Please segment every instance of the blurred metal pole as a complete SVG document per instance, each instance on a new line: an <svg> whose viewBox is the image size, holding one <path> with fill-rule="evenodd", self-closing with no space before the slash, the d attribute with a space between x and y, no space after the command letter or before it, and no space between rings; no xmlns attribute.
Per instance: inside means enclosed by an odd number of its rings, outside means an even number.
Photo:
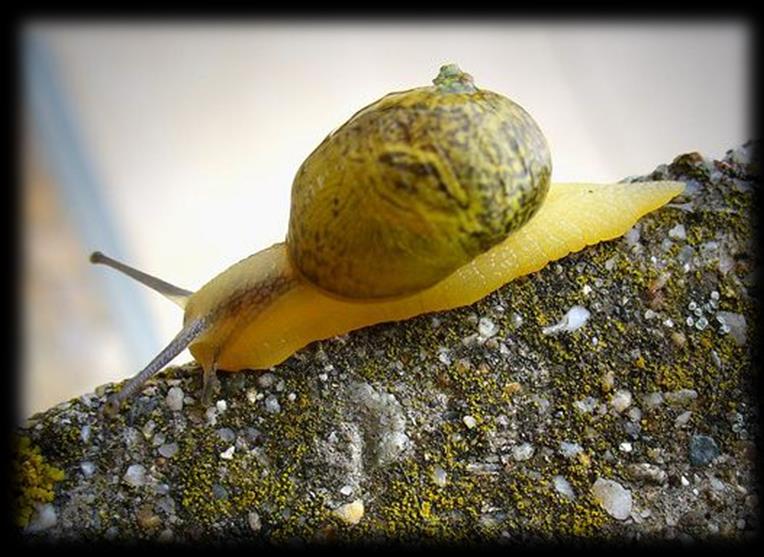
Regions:
<svg viewBox="0 0 764 557"><path fill-rule="evenodd" d="M125 250L118 231L112 224L113 220L102 195L104 185L96 177L76 125L76 114L67 101L56 70L54 54L41 34L26 30L22 36L23 103L31 118L31 123L42 143L41 147L70 222L80 237L83 248L80 261L72 261L73 265L91 265L88 260L89 253L97 249L126 261L132 260ZM131 369L124 370L124 377L133 375L134 370L142 367L161 347L156 336L147 308L135 290L137 286L123 277L94 266L93 270L104 291L95 294L103 296L104 303L109 307L125 343Z"/></svg>

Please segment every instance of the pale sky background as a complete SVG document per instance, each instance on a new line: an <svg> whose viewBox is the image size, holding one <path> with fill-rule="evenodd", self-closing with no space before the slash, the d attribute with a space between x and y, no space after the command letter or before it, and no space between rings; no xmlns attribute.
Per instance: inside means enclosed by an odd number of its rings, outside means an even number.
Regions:
<svg viewBox="0 0 764 557"><path fill-rule="evenodd" d="M455 62L474 77L476 85L504 94L522 105L538 122L551 144L555 181L612 181L649 172L678 154L694 150L718 159L751 136L750 27L734 21L680 25L666 22L577 22L403 23L341 22L167 25L30 23L23 35L43 49L64 110L69 115L100 202L93 205L72 193L82 179L66 173L74 143L46 134L55 125L42 104L29 103L38 85L29 86L24 97L30 107L25 148L51 184L69 181L69 188L50 188L57 203L27 219L24 253L36 262L26 266L30 282L40 286L24 298L23 410L27 414L88 391L105 382L132 376L179 331L183 312L158 295L102 267L89 267L86 256L94 249L108 250L110 240L91 223L106 222L112 229L117 258L192 291L236 261L285 237L291 182L301 162L324 137L359 109L389 92L429 84L443 63ZM125 321L134 308L144 308L147 330L127 337ZM87 312L74 300L58 308L63 292L71 300L87 299L101 308ZM69 236L78 248L54 249L54 241ZM122 313L109 313L115 297L122 300ZM189 361L186 351L175 362Z"/></svg>

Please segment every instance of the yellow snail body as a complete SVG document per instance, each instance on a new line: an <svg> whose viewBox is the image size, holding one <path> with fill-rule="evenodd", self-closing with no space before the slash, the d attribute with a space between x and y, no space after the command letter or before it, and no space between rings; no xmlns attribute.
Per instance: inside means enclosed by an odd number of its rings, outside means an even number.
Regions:
<svg viewBox="0 0 764 557"><path fill-rule="evenodd" d="M233 265L195 292L180 289L95 252L90 261L108 264L143 282L185 308L184 327L171 343L121 391L110 398L104 411L111 414L149 378L187 346L204 370L204 399L217 370L266 369L281 362L307 344L366 326L471 304L513 279L541 269L547 263L592 244L621 236L643 215L663 205L685 188L681 182L598 184L552 184L550 151L539 127L521 107L501 95L475 87L470 76L452 65L443 66L433 85L390 94L362 110L324 140L305 161L294 178L288 238Z"/></svg>

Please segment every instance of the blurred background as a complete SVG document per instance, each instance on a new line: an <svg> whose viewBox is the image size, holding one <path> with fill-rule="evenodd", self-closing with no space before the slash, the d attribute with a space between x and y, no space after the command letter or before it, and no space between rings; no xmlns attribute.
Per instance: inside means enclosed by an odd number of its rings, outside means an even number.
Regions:
<svg viewBox="0 0 764 557"><path fill-rule="evenodd" d="M24 417L108 382L132 376L166 345L181 327L182 311L159 295L109 269L88 264L88 253L97 249L192 291L239 259L284 238L287 227L291 180L303 160L328 133L362 107L391 91L429 84L443 63L455 62L474 76L477 86L503 93L525 107L539 123L551 144L555 181L614 181L648 172L682 152L697 151L717 159L749 138L751 29L742 22L680 24L643 21L637 24L511 21L456 23L342 21L334 25L326 21L180 24L27 22L21 30L23 87L22 199L23 207L21 409ZM191 360L187 350L174 363Z"/></svg>

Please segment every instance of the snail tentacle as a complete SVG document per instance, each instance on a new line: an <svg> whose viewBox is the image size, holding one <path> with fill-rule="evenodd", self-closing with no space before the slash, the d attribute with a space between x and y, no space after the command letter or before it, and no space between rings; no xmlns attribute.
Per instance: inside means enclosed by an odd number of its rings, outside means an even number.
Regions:
<svg viewBox="0 0 764 557"><path fill-rule="evenodd" d="M128 276L161 294L184 309L187 301L194 292L181 288L174 285L107 256L99 251L91 253L90 262L94 264L102 264L118 271Z"/></svg>
<svg viewBox="0 0 764 557"><path fill-rule="evenodd" d="M129 380L128 384L117 393L109 397L103 410L106 415L112 416L116 414L123 402L137 392L145 383L148 379L160 370L176 356L181 352L196 338L204 331L207 325L206 320L200 319L188 323L164 349L139 373Z"/></svg>

